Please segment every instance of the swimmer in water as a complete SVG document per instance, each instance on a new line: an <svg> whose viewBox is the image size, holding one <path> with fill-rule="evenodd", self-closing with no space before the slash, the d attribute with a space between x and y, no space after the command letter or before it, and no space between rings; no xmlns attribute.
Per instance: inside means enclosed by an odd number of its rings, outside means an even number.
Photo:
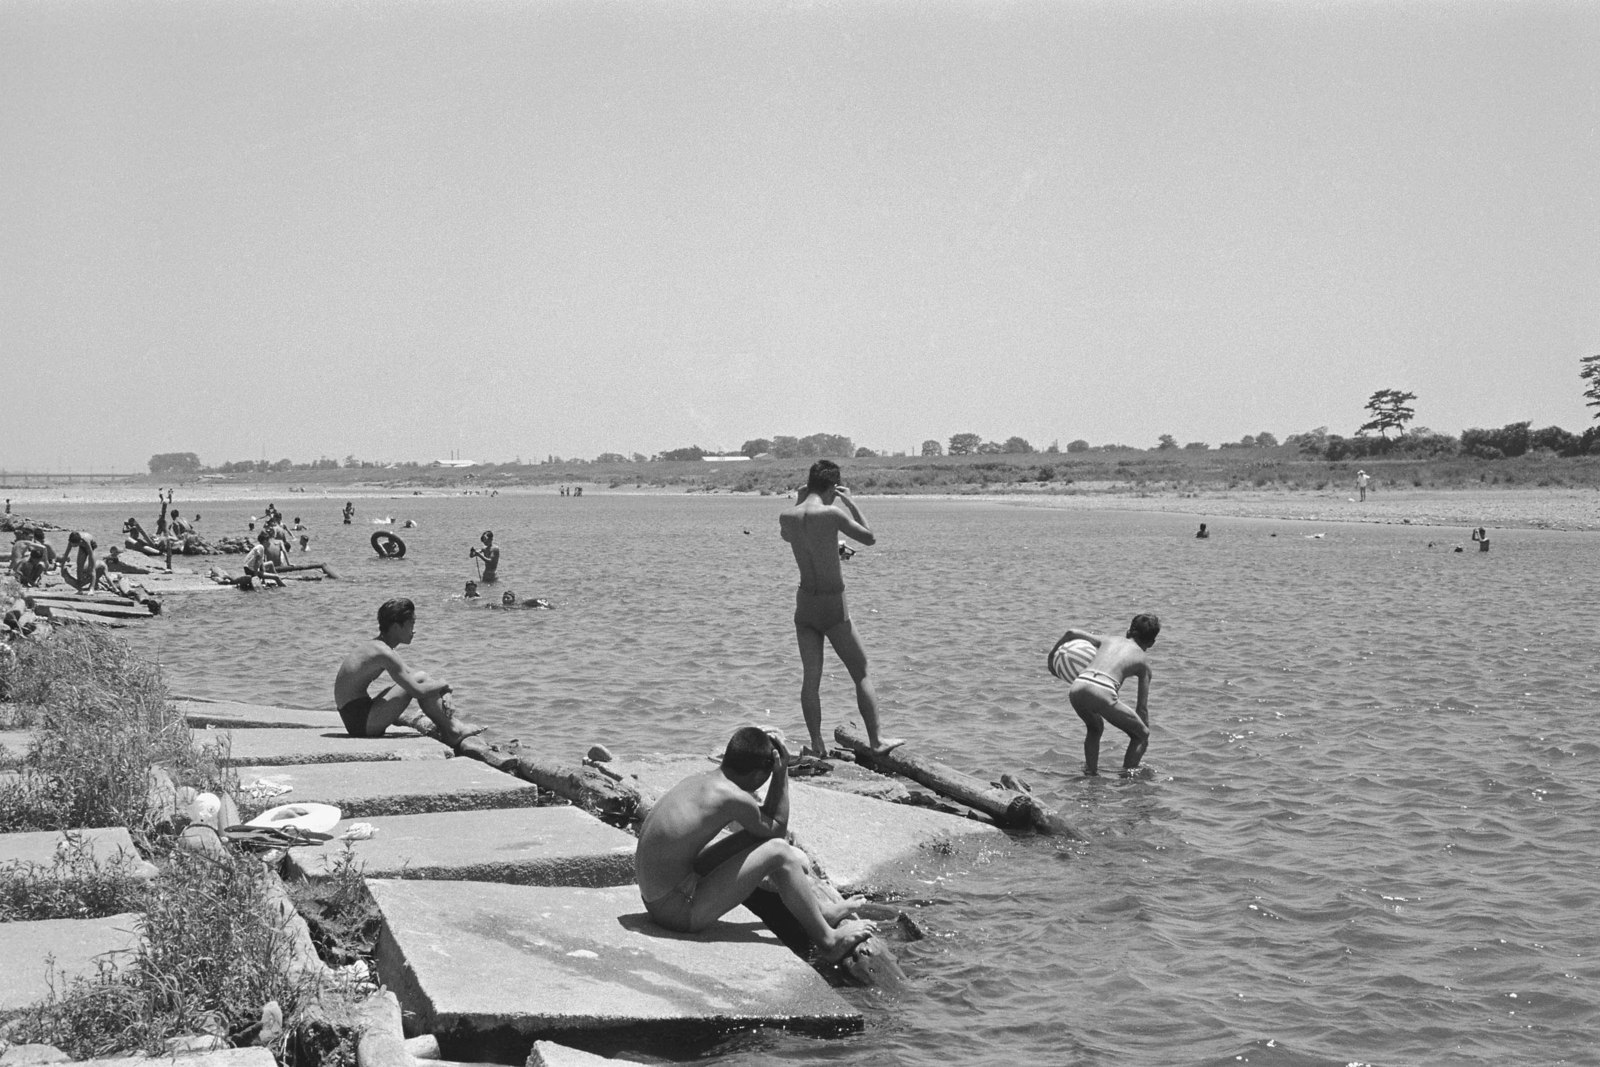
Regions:
<svg viewBox="0 0 1600 1067"><path fill-rule="evenodd" d="M503 609L548 609L553 608L554 604L541 598L535 598L520 600L513 591L507 590L502 596L499 605L490 604L489 607L499 607Z"/></svg>
<svg viewBox="0 0 1600 1067"><path fill-rule="evenodd" d="M465 584L463 595L463 599L477 599L482 597L478 590L477 582L468 580Z"/></svg>

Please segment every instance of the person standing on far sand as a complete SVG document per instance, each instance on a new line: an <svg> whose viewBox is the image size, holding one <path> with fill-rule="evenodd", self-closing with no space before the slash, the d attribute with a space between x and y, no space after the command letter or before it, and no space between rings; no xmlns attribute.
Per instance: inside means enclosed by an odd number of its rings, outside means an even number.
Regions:
<svg viewBox="0 0 1600 1067"><path fill-rule="evenodd" d="M1363 470L1358 470L1355 481L1359 492L1359 497L1360 501L1364 502L1366 498L1367 490L1370 483L1370 476Z"/></svg>
<svg viewBox="0 0 1600 1067"><path fill-rule="evenodd" d="M867 657L846 605L839 548L839 534L870 547L876 540L846 488L840 484L840 467L830 460L818 460L809 470L807 485L800 491L796 503L779 515L780 534L790 544L799 572L794 621L803 670L801 705L810 741L801 754L824 758L828 751L821 729L820 689L825 638L847 668L855 687L857 703L873 751L883 754L904 742L900 739L883 739L880 735L875 689L867 675Z"/></svg>

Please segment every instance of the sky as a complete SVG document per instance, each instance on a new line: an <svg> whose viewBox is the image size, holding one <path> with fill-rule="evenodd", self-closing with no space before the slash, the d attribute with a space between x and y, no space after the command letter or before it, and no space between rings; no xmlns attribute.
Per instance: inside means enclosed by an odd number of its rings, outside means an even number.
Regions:
<svg viewBox="0 0 1600 1067"><path fill-rule="evenodd" d="M762 2L0 0L0 471L137 471L157 452L194 452L210 466L242 458L529 461L685 448L736 450L746 439L831 432L891 453L955 435L1154 446L1159 435L1215 444L1262 432L1355 431L1376 389L1414 391L1415 427L1589 426L1578 360L1600 351L1600 7L1578 2Z"/></svg>

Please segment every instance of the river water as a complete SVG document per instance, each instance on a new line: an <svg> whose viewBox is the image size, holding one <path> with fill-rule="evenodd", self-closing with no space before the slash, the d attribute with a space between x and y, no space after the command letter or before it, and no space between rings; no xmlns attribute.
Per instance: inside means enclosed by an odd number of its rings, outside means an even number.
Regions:
<svg viewBox="0 0 1600 1067"><path fill-rule="evenodd" d="M853 613L869 653L887 732L913 738L918 751L988 778L1014 771L1083 832L1084 842L1020 836L990 848L927 856L900 893L931 935L899 952L914 989L896 1003L852 991L869 1016L865 1033L836 1041L758 1032L698 1052L716 1064L797 1061L849 1064L1555 1064L1600 1063L1600 911L1594 889L1600 857L1600 747L1592 577L1600 568L1600 538L1588 533L1501 531L1490 554L1452 552L1466 530L1211 519L1212 539L1194 540L1196 518L869 497L861 503L880 540L845 565ZM463 713L542 751L570 757L597 740L622 753L711 750L742 722L772 723L802 737L791 613L794 563L777 535L778 498L590 494L364 498L354 526L338 524L339 498L293 497L276 502L314 528L310 557L334 564L344 579L256 595L224 590L172 596L162 618L124 633L161 664L173 693L329 708L334 665L391 595L418 602L417 637L406 658L451 680ZM1082 778L1081 730L1042 655L1069 624L1118 634L1136 611L1159 613L1147 778ZM488 527L504 548L499 587L555 600L557 611L491 612L453 598L475 569L466 551ZM416 521L405 560L380 560L367 545L378 512ZM854 712L848 677L831 657L823 695L827 730ZM259 502L205 505L207 533L241 532ZM128 506L63 507L57 519L110 533ZM1109 729L1101 766L1119 767L1121 747Z"/></svg>

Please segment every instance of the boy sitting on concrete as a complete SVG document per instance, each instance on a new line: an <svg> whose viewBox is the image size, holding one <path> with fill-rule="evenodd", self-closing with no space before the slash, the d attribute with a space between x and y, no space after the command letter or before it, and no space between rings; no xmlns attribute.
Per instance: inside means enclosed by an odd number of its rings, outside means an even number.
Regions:
<svg viewBox="0 0 1600 1067"><path fill-rule="evenodd" d="M845 900L812 877L805 854L784 839L788 822L787 769L788 754L781 739L751 725L733 733L718 768L692 775L675 786L652 807L640 831L636 855L636 874L645 908L656 923L680 933L704 930L770 880L786 907L806 931L824 963L837 963L871 935L873 928L868 922L846 918L860 902ZM713 840L729 823L737 823L743 831L712 845ZM754 793L770 779L765 801L758 803Z"/></svg>

